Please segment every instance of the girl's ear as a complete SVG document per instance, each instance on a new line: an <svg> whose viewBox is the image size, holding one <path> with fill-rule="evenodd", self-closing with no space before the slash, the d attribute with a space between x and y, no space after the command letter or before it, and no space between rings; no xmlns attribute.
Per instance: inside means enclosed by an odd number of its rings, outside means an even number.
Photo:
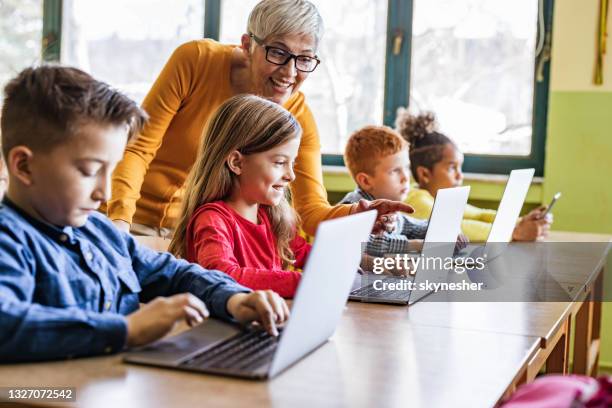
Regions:
<svg viewBox="0 0 612 408"><path fill-rule="evenodd" d="M423 186L429 184L431 180L432 176L431 171L425 167L423 166L418 166L416 169L418 182L420 186Z"/></svg>
<svg viewBox="0 0 612 408"><path fill-rule="evenodd" d="M239 176L242 172L243 157L241 153L236 150L233 150L229 155L226 161L226 163L231 172Z"/></svg>
<svg viewBox="0 0 612 408"><path fill-rule="evenodd" d="M33 157L33 152L26 146L21 145L15 147L10 150L6 159L6 166L9 173L26 186L31 186L34 182L31 169L31 164Z"/></svg>
<svg viewBox="0 0 612 408"><path fill-rule="evenodd" d="M369 175L363 172L360 172L355 175L355 180L359 187L366 192L370 191L372 187L372 183L371 179Z"/></svg>

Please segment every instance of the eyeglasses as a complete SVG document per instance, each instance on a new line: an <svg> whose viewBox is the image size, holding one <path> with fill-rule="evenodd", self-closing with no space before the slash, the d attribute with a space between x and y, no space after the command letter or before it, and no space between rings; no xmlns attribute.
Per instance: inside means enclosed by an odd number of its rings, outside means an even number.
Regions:
<svg viewBox="0 0 612 408"><path fill-rule="evenodd" d="M252 34L249 35L261 46L266 50L266 61L267 61L273 64L281 66L287 64L291 59L295 59L295 65L296 69L302 72L313 72L321 61L318 58L304 55L295 55L283 49L276 47L265 45L261 39Z"/></svg>

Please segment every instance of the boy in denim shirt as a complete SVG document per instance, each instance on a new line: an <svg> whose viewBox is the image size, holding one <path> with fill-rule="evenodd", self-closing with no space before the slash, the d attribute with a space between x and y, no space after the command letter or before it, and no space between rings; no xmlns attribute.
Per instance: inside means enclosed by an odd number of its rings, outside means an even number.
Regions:
<svg viewBox="0 0 612 408"><path fill-rule="evenodd" d="M2 147L10 182L0 210L0 361L32 361L119 352L125 347L144 345L167 334L178 319L184 319L191 325L197 324L211 312L214 316L246 322L257 320L273 335L277 334L276 325L285 321L289 314L286 303L272 291L251 292L220 272L207 270L138 245L131 236L116 229L113 224L95 209L109 197L111 174L123 154L128 138L140 130L146 120L146 114L131 100L80 70L55 66L43 66L24 70L6 86L1 121ZM139 309L139 301L147 304Z"/></svg>

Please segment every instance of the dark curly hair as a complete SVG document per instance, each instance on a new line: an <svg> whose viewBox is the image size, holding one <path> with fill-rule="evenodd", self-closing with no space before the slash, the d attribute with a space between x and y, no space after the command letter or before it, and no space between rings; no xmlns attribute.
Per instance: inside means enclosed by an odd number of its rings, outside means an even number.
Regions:
<svg viewBox="0 0 612 408"><path fill-rule="evenodd" d="M426 112L416 115L409 113L407 109L399 109L395 125L398 132L402 137L408 141L409 145L410 166L412 174L417 183L420 183L417 172L418 166L423 166L431 171L436 163L442 159L444 148L449 144L457 148L454 142L447 136L437 131L437 127L435 116L432 112Z"/></svg>

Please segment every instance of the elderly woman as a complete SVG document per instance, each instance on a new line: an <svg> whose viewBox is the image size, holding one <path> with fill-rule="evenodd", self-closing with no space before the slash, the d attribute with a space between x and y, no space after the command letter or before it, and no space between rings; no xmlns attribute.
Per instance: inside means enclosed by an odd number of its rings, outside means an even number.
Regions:
<svg viewBox="0 0 612 408"><path fill-rule="evenodd" d="M409 206L384 200L358 204L329 206L322 180L320 143L314 118L299 88L320 62L316 53L322 33L322 20L315 6L306 0L263 0L255 6L249 17L246 34L242 35L240 47L222 44L209 39L197 40L182 45L175 50L143 102L143 106L150 116L150 120L135 142L129 145L112 178L112 197L107 206L107 214L121 228L127 231L132 223L132 233L147 235L167 234L179 216L184 181L195 160L200 139L209 116L227 99L234 95L245 93L257 94L282 105L296 117L304 130L295 166L296 180L291 184L292 201L303 222L303 229L311 235L320 221L372 208L378 209L380 218L395 211L412 211Z"/></svg>

